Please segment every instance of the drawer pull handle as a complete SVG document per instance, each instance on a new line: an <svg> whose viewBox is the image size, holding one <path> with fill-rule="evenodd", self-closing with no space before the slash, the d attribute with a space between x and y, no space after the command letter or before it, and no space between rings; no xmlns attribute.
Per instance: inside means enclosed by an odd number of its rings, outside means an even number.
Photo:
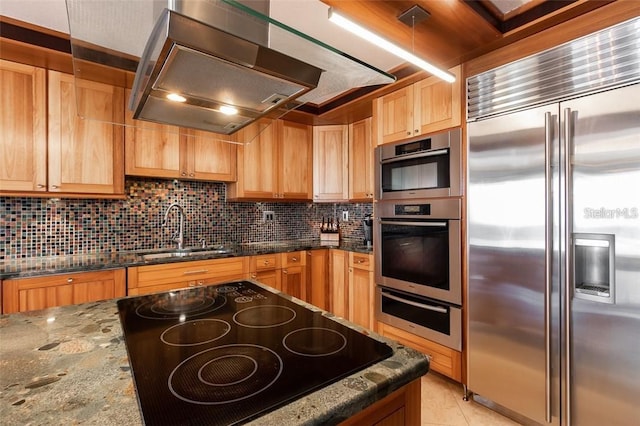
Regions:
<svg viewBox="0 0 640 426"><path fill-rule="evenodd" d="M186 271L182 274L185 275L191 275L203 273L207 273L209 271L206 269L201 269L203 270Z"/></svg>
<svg viewBox="0 0 640 426"><path fill-rule="evenodd" d="M361 259L357 259L357 263L360 264L362 264L366 262L365 259L359 258Z"/></svg>
<svg viewBox="0 0 640 426"><path fill-rule="evenodd" d="M283 274L287 274L288 273L286 269L282 271Z"/></svg>
<svg viewBox="0 0 640 426"><path fill-rule="evenodd" d="M73 282L73 278L68 278L67 281L67 283L72 283Z"/></svg>
<svg viewBox="0 0 640 426"><path fill-rule="evenodd" d="M265 260L264 263L264 265L269 265L269 261L267 260Z"/></svg>
<svg viewBox="0 0 640 426"><path fill-rule="evenodd" d="M291 260L293 262L297 262L298 260L298 258L296 257L292 257Z"/></svg>

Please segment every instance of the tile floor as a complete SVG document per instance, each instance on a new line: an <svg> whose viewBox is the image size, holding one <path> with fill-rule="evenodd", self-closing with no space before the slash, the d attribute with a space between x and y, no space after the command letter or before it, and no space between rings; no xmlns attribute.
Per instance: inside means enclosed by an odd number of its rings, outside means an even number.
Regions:
<svg viewBox="0 0 640 426"><path fill-rule="evenodd" d="M422 395L422 426L430 425L449 426L513 426L519 424L471 400L465 402L462 398L463 393L461 385L437 373L431 372L422 377L421 389Z"/></svg>

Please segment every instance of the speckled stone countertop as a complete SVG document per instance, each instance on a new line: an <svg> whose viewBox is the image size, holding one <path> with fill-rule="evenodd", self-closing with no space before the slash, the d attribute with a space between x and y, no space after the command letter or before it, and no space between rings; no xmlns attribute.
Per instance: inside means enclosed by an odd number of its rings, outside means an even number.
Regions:
<svg viewBox="0 0 640 426"><path fill-rule="evenodd" d="M27 313L0 316L0 423L9 425L80 424L119 425L137 425L142 423L115 300L55 308ZM370 336L389 344L394 352L391 357L315 392L294 401L251 422L252 425L317 425L335 424L359 412L364 408L428 372L429 361L425 355L369 332ZM325 313L329 317L358 330L362 329L344 320ZM284 295L292 300L314 310L319 309Z"/></svg>
<svg viewBox="0 0 640 426"><path fill-rule="evenodd" d="M321 244L320 240L292 240L286 241L233 244L223 246L229 253L221 254L200 254L194 253L190 256L145 260L142 256L143 254L156 253L164 250L149 250L97 253L62 256L40 257L0 261L0 279L26 277L62 273L87 271L166 263L251 255L325 248L332 248L363 253L371 253L371 248L358 241L345 240L334 246L326 246Z"/></svg>

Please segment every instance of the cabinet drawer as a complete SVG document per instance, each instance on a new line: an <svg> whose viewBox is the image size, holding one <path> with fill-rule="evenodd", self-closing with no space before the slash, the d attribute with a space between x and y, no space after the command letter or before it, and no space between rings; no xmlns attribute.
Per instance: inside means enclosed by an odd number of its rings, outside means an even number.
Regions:
<svg viewBox="0 0 640 426"><path fill-rule="evenodd" d="M52 307L110 299L125 296L126 279L124 269L90 272L81 272L51 275L18 279L10 279L2 282L2 293L3 313L21 312Z"/></svg>
<svg viewBox="0 0 640 426"><path fill-rule="evenodd" d="M301 251L293 252L281 253L281 264L282 268L285 268L295 266L304 266L306 263L306 259L305 252Z"/></svg>
<svg viewBox="0 0 640 426"><path fill-rule="evenodd" d="M257 255L251 257L251 272L270 271L268 270L280 269L280 253L275 253L273 254Z"/></svg>
<svg viewBox="0 0 640 426"><path fill-rule="evenodd" d="M195 285L204 285L218 282L218 278L236 277L241 278L245 270L246 258L242 257L229 258L184 262L134 267L128 268L128 288L133 289L143 287L154 287L158 289L166 289L187 287L191 282Z"/></svg>
<svg viewBox="0 0 640 426"><path fill-rule="evenodd" d="M388 337L428 355L430 359L430 369L449 377L459 382L462 382L462 356L461 352L455 350L399 329L384 323L378 322L378 332L383 336Z"/></svg>
<svg viewBox="0 0 640 426"><path fill-rule="evenodd" d="M349 252L349 266L355 268L369 270L369 271L373 270L373 265L372 256L368 254Z"/></svg>

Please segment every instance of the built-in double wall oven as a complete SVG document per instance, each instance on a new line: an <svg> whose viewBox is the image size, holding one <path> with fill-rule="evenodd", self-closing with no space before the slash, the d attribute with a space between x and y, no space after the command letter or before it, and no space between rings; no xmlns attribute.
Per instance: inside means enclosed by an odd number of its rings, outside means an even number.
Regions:
<svg viewBox="0 0 640 426"><path fill-rule="evenodd" d="M381 150L401 153L405 148L395 151L393 145L379 147L377 155L377 179L380 198L375 207L374 238L376 293L376 314L377 320L457 350L461 350L462 340L462 320L461 301L462 295L461 272L461 198L442 194L460 194L459 176L451 180L451 169L456 176L460 170L459 155L454 156L457 164L452 164L451 152L460 152L459 130L446 133L449 141L454 133L453 147L443 148L447 154L444 160L441 153L423 156L418 163L415 157L408 163L400 161L384 162ZM396 183L389 186L394 177ZM450 184L456 180L453 190Z"/></svg>

